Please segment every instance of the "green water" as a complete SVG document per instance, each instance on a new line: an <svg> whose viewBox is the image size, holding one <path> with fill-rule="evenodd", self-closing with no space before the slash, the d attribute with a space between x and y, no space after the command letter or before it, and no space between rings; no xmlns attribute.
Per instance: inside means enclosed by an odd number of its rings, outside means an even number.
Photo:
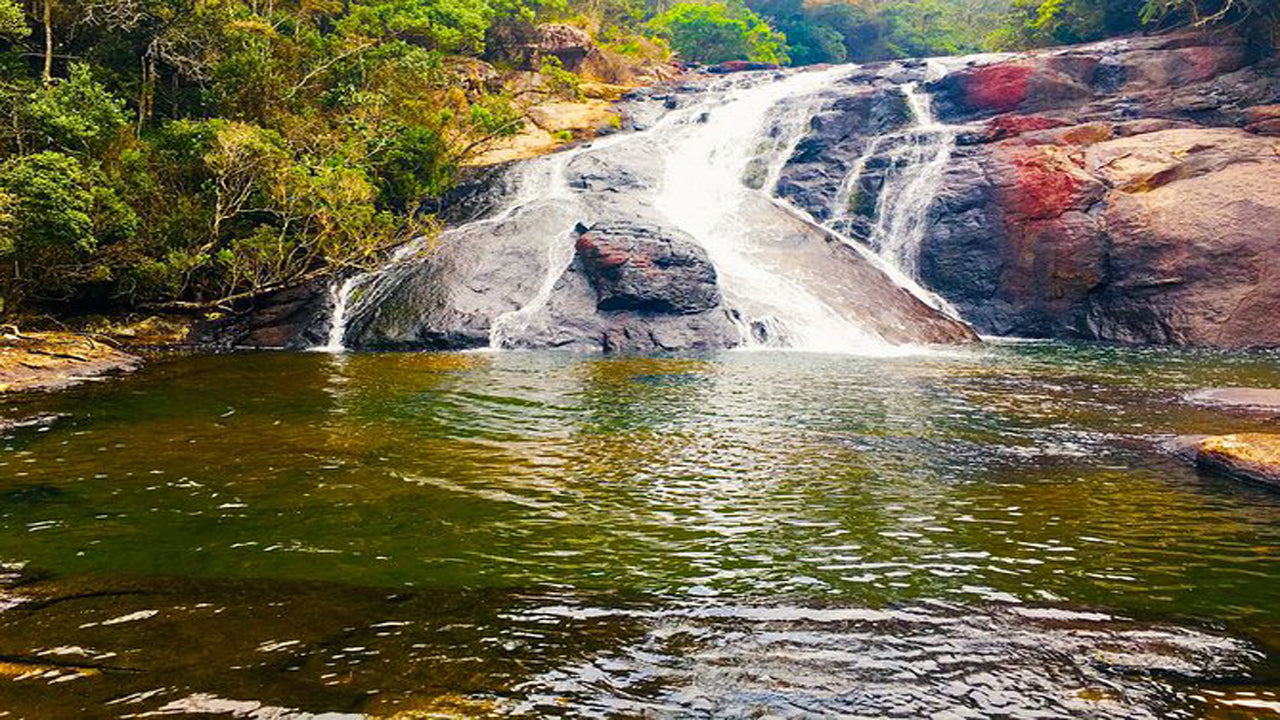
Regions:
<svg viewBox="0 0 1280 720"><path fill-rule="evenodd" d="M16 570L0 622L0 717L103 717L158 711L202 716L293 717L313 713L659 717L922 716L945 709L963 717L1247 717L1280 707L1275 659L1280 632L1280 494L1194 471L1158 447L1172 436L1275 428L1272 419L1191 404L1187 392L1214 386L1280 386L1278 357L1013 343L939 355L885 359L770 353L731 353L703 358L606 358L548 353L454 354L244 354L159 359L134 377L6 401L4 416L61 415L50 427L10 430L0 454L0 560Z"/></svg>

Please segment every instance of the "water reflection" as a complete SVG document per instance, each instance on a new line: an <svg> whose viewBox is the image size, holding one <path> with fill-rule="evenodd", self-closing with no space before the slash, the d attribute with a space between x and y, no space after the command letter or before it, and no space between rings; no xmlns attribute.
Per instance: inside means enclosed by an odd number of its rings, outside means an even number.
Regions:
<svg viewBox="0 0 1280 720"><path fill-rule="evenodd" d="M899 707L893 685L912 672L921 679L909 717L959 701L944 688L992 665L1021 667L967 708L980 715L1045 703L1049 715L1075 713L1078 700L1105 716L1203 712L1213 689L1217 710L1259 712L1269 690L1216 687L1215 683L1267 685L1273 673L1254 653L1280 636L1280 498L1195 472L1161 454L1157 446L1172 434L1266 429L1273 420L1187 404L1187 391L1210 385L1280 385L1274 357L1020 344L940 357L869 359L771 353L682 358L603 358L549 353L233 355L157 362L135 378L22 401L18 412L61 419L5 431L0 469L0 560L55 574L51 595L80 582L92 598L115 582L146 591L102 595L91 618L61 600L28 614L0 612L18 638L0 650L48 672L62 666L52 648L126 645L137 659L168 638L252 636L258 644L318 642L257 631L252 613L298 595L330 598L303 622L316 639L355 632L361 641L331 640L312 676L280 666L244 688L207 678L258 652L235 644L198 671L176 646L133 692L177 688L136 702L137 707L201 708L221 702L259 702L262 708L385 711L392 699L545 714L563 697L598 714L678 711L696 714L797 714ZM1195 670L1177 692L1091 671L1108 646L1141 641L1154 626ZM467 645L381 646L379 661L342 647L379 647L364 619L470 627ZM502 647L555 629L562 619L536 608L569 604L593 616L590 633L570 621L545 663L523 656L508 672ZM1048 605L1133 617L1095 632L1046 630L1008 607ZM895 607L942 617L937 623L757 617L764 611L892 612ZM473 685L444 670L429 693L411 689L436 667L469 667ZM965 673L940 675L929 642L948 649ZM150 578L177 578L179 590L155 607L143 601L159 591ZM1017 640L1046 633L1059 650L1032 653ZM158 615L115 623L96 641L97 623L153 609ZM403 593L416 599L393 613L377 603ZM0 685L0 701L25 697L27 685ZM224 607L202 630L193 607ZM895 667L892 682L870 673L878 658ZM379 672L348 674L351 660ZM348 694L330 694L330 671ZM1147 646L1122 652L1154 658ZM1196 649L1177 644L1185 630Z"/></svg>

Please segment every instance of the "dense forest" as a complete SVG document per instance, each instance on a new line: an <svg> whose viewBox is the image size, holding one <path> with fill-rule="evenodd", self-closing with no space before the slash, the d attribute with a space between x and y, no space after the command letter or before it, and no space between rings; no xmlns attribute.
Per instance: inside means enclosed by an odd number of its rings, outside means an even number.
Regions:
<svg viewBox="0 0 1280 720"><path fill-rule="evenodd" d="M800 65L1031 47L1074 42L1178 24L1234 23L1266 37L1280 15L1276 0L762 0L675 4L645 0L25 0L0 0L0 314L41 308L208 308L371 265L409 237L435 231L423 202L446 191L466 164L496 141L519 131L532 95L575 98L580 80L553 58L523 51L540 23L559 22L585 29L618 64L675 57L692 63L743 59Z"/></svg>

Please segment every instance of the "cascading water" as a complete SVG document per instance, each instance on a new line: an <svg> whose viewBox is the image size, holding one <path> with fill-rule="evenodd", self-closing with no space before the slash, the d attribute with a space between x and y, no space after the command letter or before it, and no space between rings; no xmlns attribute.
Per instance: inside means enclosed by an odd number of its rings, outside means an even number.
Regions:
<svg viewBox="0 0 1280 720"><path fill-rule="evenodd" d="M663 185L655 204L670 220L696 238L707 251L717 269L728 304L737 308L746 346L780 346L810 350L869 354L889 352L892 346L838 312L775 261L763 257L763 249L741 221L742 207L753 191L743 182L760 145L770 112L783 100L813 95L850 72L847 67L795 74L775 82L741 88L706 113L699 113L669 149ZM795 139L783 141L782 163L795 147ZM797 140L805 125L790 128ZM766 177L772 179L777 174L769 167ZM772 196L772 184L765 186L766 195Z"/></svg>
<svg viewBox="0 0 1280 720"><path fill-rule="evenodd" d="M954 128L938 123L933 115L928 94L921 91L916 83L907 83L903 90L916 123L907 135L907 140L889 154L894 166L904 168L883 188L878 201L875 224L869 243L910 277L918 277L918 252L927 227L927 210L938 194L946 164L955 145L956 132Z"/></svg>
<svg viewBox="0 0 1280 720"><path fill-rule="evenodd" d="M348 316L348 306L352 290L361 276L355 275L334 283L330 286L330 292L332 308L326 345L315 347L315 351L337 353L345 351L344 341Z"/></svg>
<svg viewBox="0 0 1280 720"><path fill-rule="evenodd" d="M425 240L404 247L381 269L349 278L333 286L333 317L324 350L340 351L350 343L367 347L368 332L377 332L374 347L450 346L456 336L473 348L479 331L492 349L558 346L576 342L574 333L560 333L559 319L574 303L562 294L574 286L576 225L623 215L687 233L708 254L723 298L723 311L741 337L730 345L878 355L902 353L901 345L929 336L902 330L919 315L907 302L893 298L903 288L929 305L939 306L899 269L902 259L896 251L877 256L858 243L820 226L806 212L775 195L781 174L811 130L812 118L840 94L839 84L857 68L847 66L816 71L746 75L710 80L699 91L680 96L677 109L661 114L647 129L613 136L521 164L507 174L516 189L501 213L451 229L439 237L444 256L431 247L434 269L422 274ZM918 245L923 216L955 134L932 121L924 93L906 89L918 122L913 130L924 140L912 144L923 162L904 162L908 169L882 197L879 248ZM418 312L414 304L426 301L431 309Z"/></svg>
<svg viewBox="0 0 1280 720"><path fill-rule="evenodd" d="M843 235L843 227L853 215L853 201L869 162L876 159L887 164L890 170L877 198L873 225L864 242L895 270L896 280L934 308L958 318L959 313L942 298L919 286L919 251L928 228L927 212L941 190L947 164L955 147L959 128L939 122L933 112L931 97L913 81L899 86L913 118L913 125L905 130L872 139L842 181L829 210L828 228ZM928 65L928 79L936 79L946 72L943 66L932 61Z"/></svg>

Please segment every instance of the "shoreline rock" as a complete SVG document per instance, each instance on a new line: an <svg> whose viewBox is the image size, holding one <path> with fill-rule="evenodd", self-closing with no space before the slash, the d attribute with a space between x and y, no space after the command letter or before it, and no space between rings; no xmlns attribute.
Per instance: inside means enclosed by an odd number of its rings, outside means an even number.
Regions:
<svg viewBox="0 0 1280 720"><path fill-rule="evenodd" d="M82 382L115 373L123 373L135 370L143 364L140 358L85 335L49 332L31 332L18 334L11 333L0 336L0 393L22 391L49 391L63 389Z"/></svg>
<svg viewBox="0 0 1280 720"><path fill-rule="evenodd" d="M1175 453L1193 462L1199 467L1218 472L1234 478L1280 490L1280 433L1249 432L1224 435L1180 438L1175 444Z"/></svg>

